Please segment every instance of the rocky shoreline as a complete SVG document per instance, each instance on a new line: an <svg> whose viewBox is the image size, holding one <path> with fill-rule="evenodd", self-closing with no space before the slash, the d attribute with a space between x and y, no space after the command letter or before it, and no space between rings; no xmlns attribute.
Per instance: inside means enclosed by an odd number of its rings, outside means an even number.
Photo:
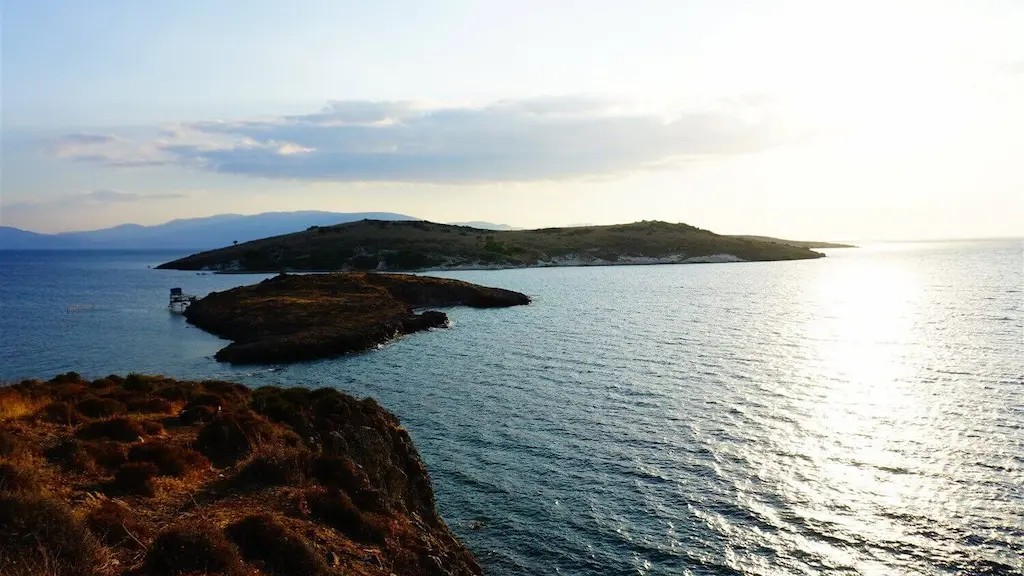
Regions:
<svg viewBox="0 0 1024 576"><path fill-rule="evenodd" d="M474 557L452 534L436 511L430 477L410 438L397 419L370 399L360 400L331 389L265 387L252 390L240 384L217 381L180 381L157 376L115 375L90 381L70 372L46 382L31 380L0 388L0 572L6 576L162 576L194 574L229 576L335 576L348 575L469 576L482 574Z"/></svg>
<svg viewBox="0 0 1024 576"><path fill-rule="evenodd" d="M216 360L239 364L286 363L333 357L374 348L401 335L447 326L447 315L437 310L415 311L424 308L459 306L483 308L504 307L529 304L530 298L524 294L455 280L403 274L345 272L328 274L280 275L257 284L209 294L185 310L185 318L195 326L233 342L216 353Z"/></svg>

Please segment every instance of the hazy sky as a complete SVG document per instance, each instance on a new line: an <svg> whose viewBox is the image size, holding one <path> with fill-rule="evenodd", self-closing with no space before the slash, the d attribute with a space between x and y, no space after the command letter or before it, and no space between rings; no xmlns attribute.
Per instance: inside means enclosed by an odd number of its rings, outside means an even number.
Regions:
<svg viewBox="0 0 1024 576"><path fill-rule="evenodd" d="M438 221L485 220L527 227L656 219L682 221L724 233L753 233L824 240L1008 236L1024 235L1024 1L601 1L346 2L327 0L178 0L173 2L5 0L2 13L3 149L1 223L39 231L89 229L129 222L149 224L182 217L281 210L394 211Z"/></svg>

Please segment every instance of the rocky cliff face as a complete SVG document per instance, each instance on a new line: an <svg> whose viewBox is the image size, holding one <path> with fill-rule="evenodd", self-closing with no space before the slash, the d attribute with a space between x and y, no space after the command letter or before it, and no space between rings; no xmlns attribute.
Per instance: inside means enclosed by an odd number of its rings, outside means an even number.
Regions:
<svg viewBox="0 0 1024 576"><path fill-rule="evenodd" d="M436 512L430 478L409 437L396 418L369 399L360 400L331 389L273 388L250 390L242 385L217 381L191 382L135 375L86 381L71 373L46 382L30 381L0 389L0 573L14 576L44 574L71 576L214 574L227 575L325 576L346 574L467 576L481 573L472 555L450 532Z"/></svg>
<svg viewBox="0 0 1024 576"><path fill-rule="evenodd" d="M398 274L348 272L332 274L300 275L280 275L257 284L211 294L189 307L185 314L189 322L211 333L234 341L215 355L218 360L235 363L283 363L335 356L370 349L401 335L447 325L447 315L438 311L416 312L414 308L441 306L501 307L529 304L529 297L519 293L455 280Z"/></svg>

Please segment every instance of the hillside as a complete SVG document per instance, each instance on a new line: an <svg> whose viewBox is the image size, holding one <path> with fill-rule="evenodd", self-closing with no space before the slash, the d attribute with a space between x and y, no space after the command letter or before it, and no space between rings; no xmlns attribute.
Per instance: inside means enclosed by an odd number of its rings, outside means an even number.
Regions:
<svg viewBox="0 0 1024 576"><path fill-rule="evenodd" d="M470 576L482 573L471 553L454 537L436 511L431 479L410 438L397 419L370 399L357 399L332 389L264 388L252 390L240 384L217 381L192 382L137 375L113 376L90 381L70 372L46 382L32 380L0 388L0 574L7 576L172 576L176 575L243 576L428 576Z"/></svg>
<svg viewBox="0 0 1024 576"><path fill-rule="evenodd" d="M818 258L824 255L805 248L744 238L724 236L684 224L649 221L621 225L498 231L417 221L388 221L364 220L330 227L315 227L302 232L263 239L193 255L159 266L165 269L234 271L241 272L314 271L351 269L411 271L440 268L507 267L667 263L681 263L707 261L768 261Z"/></svg>

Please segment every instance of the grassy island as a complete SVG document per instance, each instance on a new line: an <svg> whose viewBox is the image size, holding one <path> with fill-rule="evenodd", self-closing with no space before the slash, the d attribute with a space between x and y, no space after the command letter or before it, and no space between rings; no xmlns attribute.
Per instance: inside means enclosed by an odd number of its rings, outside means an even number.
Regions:
<svg viewBox="0 0 1024 576"><path fill-rule="evenodd" d="M252 390L236 383L216 381L190 382L140 375L114 376L88 381L70 372L46 382L28 381L0 388L0 574L7 576L141 576L218 575L222 576L475 575L482 573L471 553L453 536L436 512L430 478L409 437L396 418L370 399L360 400L334 390L268 387Z"/></svg>
<svg viewBox="0 0 1024 576"><path fill-rule="evenodd" d="M419 221L387 221L364 220L328 227L314 227L305 231L253 241L197 254L160 265L166 269L248 272L363 270L413 271L435 269L482 268L515 268L541 266L690 263L699 262L771 261L819 258L825 256L808 248L774 239L769 241L751 237L725 236L688 225L653 221L619 225L497 231Z"/></svg>
<svg viewBox="0 0 1024 576"><path fill-rule="evenodd" d="M447 316L441 311L415 312L416 308L458 306L485 308L523 305L531 302L528 296L512 291L482 286L456 280L400 274L348 272L331 274L280 275L257 284L209 294L188 308L185 313L189 322L211 333L235 341L216 354L217 360L235 363L284 363L336 356L373 348L397 336L447 325Z"/></svg>

